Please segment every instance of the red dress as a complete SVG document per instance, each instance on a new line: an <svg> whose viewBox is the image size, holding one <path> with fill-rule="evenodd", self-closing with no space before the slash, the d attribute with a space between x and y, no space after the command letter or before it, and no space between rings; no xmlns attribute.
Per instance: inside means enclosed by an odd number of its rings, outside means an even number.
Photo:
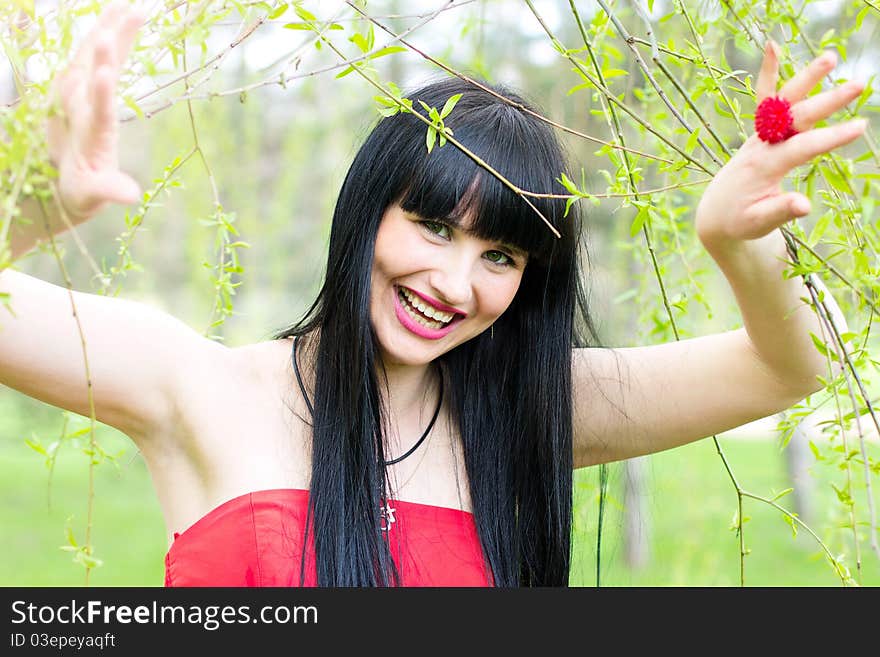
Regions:
<svg viewBox="0 0 880 657"><path fill-rule="evenodd" d="M305 520L307 512L308 491L297 489L272 489L252 492L233 498L215 508L183 532L174 534L174 540L165 557L165 586L217 587L266 586L299 586ZM485 564L472 515L461 510L402 501L390 501L392 518L386 536L404 586L489 586L491 574ZM314 548L310 543L306 556L305 585L316 586Z"/></svg>

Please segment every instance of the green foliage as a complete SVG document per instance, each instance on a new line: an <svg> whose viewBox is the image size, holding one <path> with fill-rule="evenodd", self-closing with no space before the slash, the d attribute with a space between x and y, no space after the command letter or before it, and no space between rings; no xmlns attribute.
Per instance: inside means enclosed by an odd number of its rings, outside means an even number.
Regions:
<svg viewBox="0 0 880 657"><path fill-rule="evenodd" d="M506 20L484 2L401 9L407 4L374 2L331 7L330 3L209 1L197 3L161 2L149 19L117 90L127 132L135 133L140 179L152 182L121 224L107 223L91 248L107 250L94 260L87 252L69 258L72 275L87 279L96 294L167 296L214 340L256 331L244 322L286 322L266 311L278 304L250 292L246 280L283 287L282 298L306 301L314 291L315 245L325 240L334 192L361 121L412 111L425 122L425 148L455 146L455 97L442 108L415 106L401 89L416 77L484 69L486 77L514 75L557 124L581 172L553 172L567 193L567 209L582 202L611 280L607 284L609 341L624 345L656 343L735 326L740 323L724 282L693 233L693 211L708 181L751 132L755 76L765 38L781 44L782 77L786 79L824 48L834 48L842 61L822 89L853 76L865 80L865 92L833 122L862 115L874 122L866 138L795 171L785 184L812 199L812 215L786 226L794 255L786 277L820 276L845 312L850 326L835 337L812 335L813 344L829 365L824 390L790 409L778 424L784 446L803 420L833 408L809 443L817 465L827 469L847 538L833 541L826 556L833 572L848 583L859 579L850 565L876 529L868 483L877 489L880 466L869 436L876 424L877 321L880 268L877 206L880 178L874 131L880 106L875 87L877 47L870 39L880 25L876 4L850 0L824 12L802 2L647 3L651 26L627 3L557 3L555 20L527 2ZM0 107L0 268L10 264L9 237L17 227L41 219L22 212L24 198L56 203L43 125L54 110L47 81L65 66L82 29L107 3L89 0L59 3L49 10L26 0L0 5L0 42L15 84L14 98ZM57 438L29 437L26 444L53 469L64 441L84 440L70 455L101 469L111 462L88 423ZM66 549L87 572L99 564L88 531L70 529ZM799 516L779 510L791 488L761 499L802 540L807 532ZM738 509L732 523L743 555L761 548L748 531ZM260 43L269 45L276 58L250 62ZM54 274L67 278L60 249ZM747 491L731 485L740 504ZM833 531L818 527L820 541Z"/></svg>

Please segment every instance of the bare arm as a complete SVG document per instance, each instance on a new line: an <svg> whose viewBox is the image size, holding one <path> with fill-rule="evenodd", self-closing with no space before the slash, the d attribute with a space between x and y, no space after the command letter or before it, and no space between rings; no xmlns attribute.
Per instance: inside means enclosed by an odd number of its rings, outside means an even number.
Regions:
<svg viewBox="0 0 880 657"><path fill-rule="evenodd" d="M825 54L795 76L779 91L792 101L798 135L772 146L752 135L710 183L697 210L697 234L731 286L743 317L744 329L656 346L614 350L590 349L576 351L573 358L575 413L575 467L651 453L710 436L786 409L821 388L816 376L828 376L826 359L814 347L810 334L824 335L817 315L801 300L811 298L800 277L785 280L786 252L779 226L809 212L809 200L799 194L782 192L780 182L790 169L859 137L865 126L857 121L813 130L812 126L855 99L862 89L854 82L800 101L834 64L834 58ZM769 48L758 84L759 97L774 92L776 76L775 53ZM825 299L840 331L847 326L832 297L826 293Z"/></svg>
<svg viewBox="0 0 880 657"><path fill-rule="evenodd" d="M98 295L71 291L12 270L0 271L0 291L10 294L10 309L0 308L0 382L39 400L87 416L91 415L90 391L97 420L118 428L136 440L155 434L173 418L181 379L205 362L216 362L230 350L204 338L170 316L142 304ZM19 208L32 224L11 226L9 238L13 257L20 256L48 237L87 220L108 203L131 203L139 197L138 185L118 168L115 90L120 68L143 19L120 2L105 10L66 71L52 82L62 104L62 113L48 125L50 154L59 172L56 203L46 203L45 211L33 199Z"/></svg>
<svg viewBox="0 0 880 657"><path fill-rule="evenodd" d="M0 271L0 291L11 294L11 310L0 308L0 383L47 403L90 417L89 389L86 377L86 356L88 360L91 389L97 419L118 429L137 440L152 434L155 428L165 426L172 420L176 411L173 403L182 377L211 353L218 359L228 352L227 348L204 338L182 323L152 307L131 301L69 290L12 270ZM76 309L76 319L72 313L73 303Z"/></svg>

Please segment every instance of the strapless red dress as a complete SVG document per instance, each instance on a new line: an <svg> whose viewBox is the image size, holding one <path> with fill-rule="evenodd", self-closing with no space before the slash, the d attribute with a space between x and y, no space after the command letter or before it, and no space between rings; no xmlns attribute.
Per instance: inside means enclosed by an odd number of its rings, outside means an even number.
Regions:
<svg viewBox="0 0 880 657"><path fill-rule="evenodd" d="M308 491L296 489L273 489L253 492L236 497L215 508L183 532L174 534L174 540L165 557L165 587L262 587L299 586L305 521L307 512ZM386 537L404 586L489 586L492 576L484 561L473 516L460 510L401 501L391 501ZM316 586L314 547L310 544L305 559L305 586Z"/></svg>

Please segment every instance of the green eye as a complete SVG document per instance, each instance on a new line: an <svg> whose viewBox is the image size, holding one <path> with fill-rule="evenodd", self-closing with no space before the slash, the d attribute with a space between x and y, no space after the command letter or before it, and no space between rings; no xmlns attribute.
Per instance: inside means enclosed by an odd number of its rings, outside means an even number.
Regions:
<svg viewBox="0 0 880 657"><path fill-rule="evenodd" d="M430 232L444 238L449 238L449 227L444 224L440 222L432 221L422 221L422 225Z"/></svg>
<svg viewBox="0 0 880 657"><path fill-rule="evenodd" d="M487 252L485 257L491 262L495 264L507 266L513 265L514 262L510 256L503 252L497 250L493 250Z"/></svg>

